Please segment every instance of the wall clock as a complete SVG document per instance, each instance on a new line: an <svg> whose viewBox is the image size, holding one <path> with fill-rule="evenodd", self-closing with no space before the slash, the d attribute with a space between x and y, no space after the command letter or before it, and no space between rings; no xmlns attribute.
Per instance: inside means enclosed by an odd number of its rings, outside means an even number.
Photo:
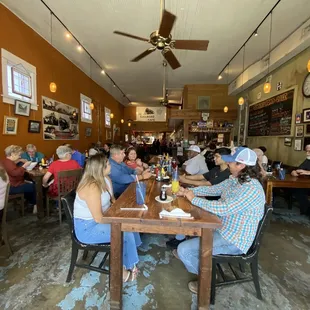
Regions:
<svg viewBox="0 0 310 310"><path fill-rule="evenodd" d="M308 73L303 83L302 90L304 97L309 98L310 98L310 73Z"/></svg>

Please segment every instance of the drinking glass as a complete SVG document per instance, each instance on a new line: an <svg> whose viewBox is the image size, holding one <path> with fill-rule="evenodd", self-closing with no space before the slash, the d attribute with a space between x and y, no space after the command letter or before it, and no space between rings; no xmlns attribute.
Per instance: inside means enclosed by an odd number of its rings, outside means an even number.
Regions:
<svg viewBox="0 0 310 310"><path fill-rule="evenodd" d="M136 183L136 203L139 205L143 205L145 203L146 189L146 185L147 184L139 182L141 183Z"/></svg>

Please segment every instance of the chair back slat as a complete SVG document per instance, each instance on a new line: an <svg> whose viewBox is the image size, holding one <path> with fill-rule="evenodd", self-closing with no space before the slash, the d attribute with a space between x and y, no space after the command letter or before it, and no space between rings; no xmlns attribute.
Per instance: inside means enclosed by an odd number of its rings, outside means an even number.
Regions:
<svg viewBox="0 0 310 310"><path fill-rule="evenodd" d="M76 192L74 188L73 190L66 194L65 196L61 197L61 203L64 210L70 226L70 229L73 229L73 213L74 203L76 195Z"/></svg>
<svg viewBox="0 0 310 310"><path fill-rule="evenodd" d="M248 254L252 253L258 250L259 250L261 241L264 233L269 225L272 215L273 208L269 207L271 206L266 205L265 208L265 213L262 219L259 223L257 231L256 236L252 245L248 252Z"/></svg>
<svg viewBox="0 0 310 310"><path fill-rule="evenodd" d="M82 174L82 169L78 169L74 170L70 170L62 171L58 172L58 193L59 197L61 197L65 195L71 191L71 190L76 189L81 178Z"/></svg>

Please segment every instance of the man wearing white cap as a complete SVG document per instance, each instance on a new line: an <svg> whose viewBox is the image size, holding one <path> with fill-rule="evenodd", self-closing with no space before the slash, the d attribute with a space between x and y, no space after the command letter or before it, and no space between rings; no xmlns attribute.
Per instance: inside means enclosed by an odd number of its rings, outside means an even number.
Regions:
<svg viewBox="0 0 310 310"><path fill-rule="evenodd" d="M191 145L188 150L188 154L189 158L183 165L185 166L185 170L188 174L192 175L203 174L208 172L209 171L206 164L205 159L200 153L201 152L200 148L196 145Z"/></svg>
<svg viewBox="0 0 310 310"><path fill-rule="evenodd" d="M257 164L257 157L254 151L248 148L240 147L231 155L223 155L222 159L228 163L231 174L230 178L214 186L201 186L189 191L181 187L178 195L185 196L192 204L216 215L220 217L222 222L222 227L214 231L213 240L213 255L224 254L236 255L247 253L255 238L257 231L258 225L264 214L265 198L265 194L261 182L261 177L260 170ZM188 271L198 275L199 263L199 238L194 238L180 243L174 255L181 259ZM196 281L192 281L187 285L193 293L197 293L198 286ZM198 196L220 196L221 198L216 201L210 201Z"/></svg>

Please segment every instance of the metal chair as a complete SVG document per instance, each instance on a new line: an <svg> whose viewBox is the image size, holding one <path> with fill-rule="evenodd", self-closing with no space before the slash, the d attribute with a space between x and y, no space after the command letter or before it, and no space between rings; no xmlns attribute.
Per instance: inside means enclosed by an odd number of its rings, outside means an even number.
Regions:
<svg viewBox="0 0 310 310"><path fill-rule="evenodd" d="M216 287L226 285L239 283L253 281L254 283L258 299L262 300L262 298L259 281L258 268L258 256L261 243L263 235L270 222L272 215L273 209L267 206L265 213L262 219L259 224L256 236L252 245L247 254L239 255L214 255L212 258L212 269L211 292L211 300L210 302L213 306L215 302ZM252 276L240 278L237 272L232 265L239 265L240 271L244 273L244 266L246 263L250 264L251 272ZM228 265L231 271L235 278L231 280L227 278L221 266L224 263ZM216 278L217 268L223 281L216 283Z"/></svg>
<svg viewBox="0 0 310 310"><path fill-rule="evenodd" d="M0 238L0 241L4 240L3 241L5 246L6 246L9 256L13 254L13 251L9 241L7 229L7 224L6 219L8 206L9 194L10 189L10 185L8 182L7 186L6 191L4 208L2 213L1 230L1 234L2 238Z"/></svg>
<svg viewBox="0 0 310 310"><path fill-rule="evenodd" d="M73 210L74 202L76 194L75 190L73 190L61 198L61 202L65 211L66 216L68 220L71 232L72 245L71 260L69 271L67 277L66 282L71 282L73 272L75 267L85 268L86 269L106 274L109 274L109 269L105 269L105 263L109 256L110 252L110 243L98 244L86 244L79 241L76 236L74 231ZM89 251L94 251L94 253L89 264L85 264L77 263L77 259L79 250L84 250L83 254L82 259L86 260ZM105 253L103 258L98 267L91 265L99 252Z"/></svg>
<svg viewBox="0 0 310 310"><path fill-rule="evenodd" d="M62 219L61 198L72 190L77 188L77 187L82 175L82 169L77 169L73 170L67 170L58 172L58 180L57 184L58 192L58 197L54 197L50 196L47 192L46 197L46 204L47 216L51 215L50 214L50 210L49 205L50 200L57 201L58 205L59 217L59 222L61 225Z"/></svg>

